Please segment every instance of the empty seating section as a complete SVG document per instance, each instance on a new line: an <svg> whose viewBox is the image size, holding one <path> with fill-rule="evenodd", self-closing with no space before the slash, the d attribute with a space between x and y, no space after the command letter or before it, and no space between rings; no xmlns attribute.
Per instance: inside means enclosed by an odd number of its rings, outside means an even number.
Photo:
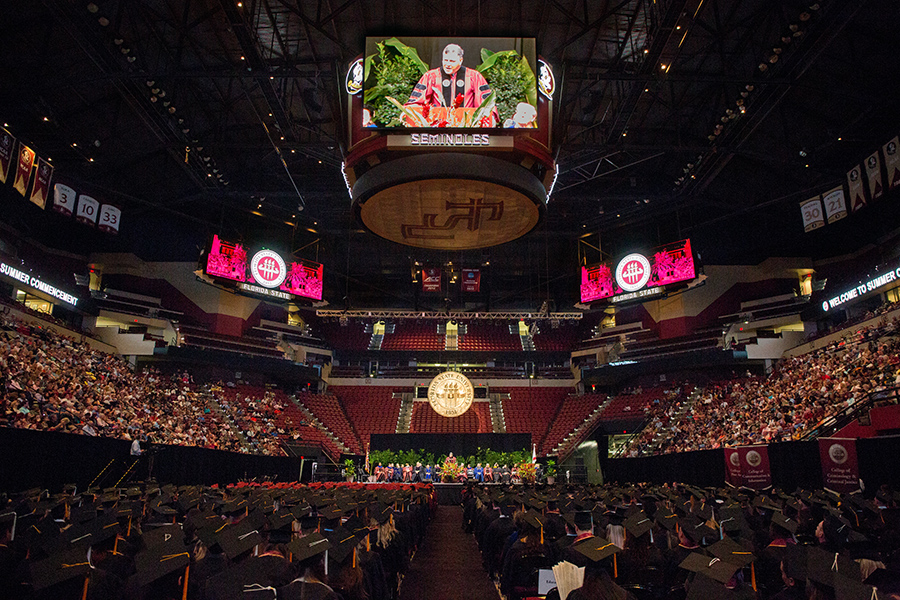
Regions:
<svg viewBox="0 0 900 600"><path fill-rule="evenodd" d="M488 402L474 402L468 411L459 417L451 418L445 417L437 413L428 402L418 401L414 403L410 424L410 433L434 433L438 434L451 433L492 433L492 427Z"/></svg>
<svg viewBox="0 0 900 600"><path fill-rule="evenodd" d="M316 394L305 392L301 392L295 395L297 401L305 407L333 434L354 454L362 454L364 451L354 430L340 405L337 397L332 394Z"/></svg>
<svg viewBox="0 0 900 600"><path fill-rule="evenodd" d="M536 369L536 377L543 379L573 379L574 377L570 368L566 366L538 366Z"/></svg>
<svg viewBox="0 0 900 600"><path fill-rule="evenodd" d="M531 433L533 443L540 445L547 433L550 423L559 410L560 405L569 392L569 387L561 388L509 388L505 390L492 389L491 391L503 394L508 393L510 397L502 401L507 433Z"/></svg>
<svg viewBox="0 0 900 600"><path fill-rule="evenodd" d="M396 433L401 401L397 398L393 398L394 389L390 387L348 386L332 386L329 390L337 396L346 411L346 415L358 434L364 450L368 445L371 433Z"/></svg>
<svg viewBox="0 0 900 600"><path fill-rule="evenodd" d="M371 337L371 333L366 333L366 325L361 322L352 320L346 325L340 325L340 323L331 321L327 322L324 321L313 327L314 332L317 336L327 340L331 347L337 350L364 350L368 349Z"/></svg>
<svg viewBox="0 0 900 600"><path fill-rule="evenodd" d="M586 394L584 395L570 395L563 400L560 410L552 424L539 450L545 454L551 453L562 440L579 425L600 405L608 398L605 394Z"/></svg>
<svg viewBox="0 0 900 600"><path fill-rule="evenodd" d="M438 333L438 325L437 321L417 322L404 320L396 322L394 333L386 333L382 342L381 349L386 351L397 350L429 350L440 351L445 349L445 336Z"/></svg>
<svg viewBox="0 0 900 600"><path fill-rule="evenodd" d="M331 370L331 378L361 378L366 377L366 367L359 365L334 365Z"/></svg>
<svg viewBox="0 0 900 600"><path fill-rule="evenodd" d="M539 332L532 336L532 340L537 351L554 352L566 352L570 351L575 347L579 340L581 330L577 324L562 324L554 330L548 322L542 322L539 328Z"/></svg>
<svg viewBox="0 0 900 600"><path fill-rule="evenodd" d="M244 354L277 358L284 358L284 353L276 347L276 342L256 337L238 337L215 333L196 327L182 325L179 330L183 345Z"/></svg>
<svg viewBox="0 0 900 600"><path fill-rule="evenodd" d="M652 388L648 389L631 390L621 393L612 399L600 415L600 419L606 421L616 421L621 420L644 419L648 411L653 405L663 401L664 397L664 392L662 388Z"/></svg>
<svg viewBox="0 0 900 600"><path fill-rule="evenodd" d="M710 349L716 348L722 338L721 328L715 327L697 331L689 335L674 338L660 339L653 337L636 337L631 341L626 342L624 350L619 356L624 359L650 358L656 356L667 356L678 353Z"/></svg>
<svg viewBox="0 0 900 600"><path fill-rule="evenodd" d="M522 351L522 344L519 336L510 332L509 322L502 321L484 323L470 322L466 324L466 333L459 337L458 348L462 351Z"/></svg>

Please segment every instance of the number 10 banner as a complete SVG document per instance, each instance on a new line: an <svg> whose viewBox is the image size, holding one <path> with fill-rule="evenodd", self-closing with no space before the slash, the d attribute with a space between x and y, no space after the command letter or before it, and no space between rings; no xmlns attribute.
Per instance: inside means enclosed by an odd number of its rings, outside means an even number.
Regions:
<svg viewBox="0 0 900 600"><path fill-rule="evenodd" d="M824 226L825 222L820 197L816 196L801 203L801 209L804 231L809 232Z"/></svg>

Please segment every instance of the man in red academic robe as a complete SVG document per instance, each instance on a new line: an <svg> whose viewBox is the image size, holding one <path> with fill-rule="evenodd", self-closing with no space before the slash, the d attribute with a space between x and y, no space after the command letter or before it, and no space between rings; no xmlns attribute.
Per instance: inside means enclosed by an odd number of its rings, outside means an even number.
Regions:
<svg viewBox="0 0 900 600"><path fill-rule="evenodd" d="M456 44L449 44L443 49L441 67L427 71L419 80L406 104L429 107L434 106L457 108L477 108L491 92L490 86L479 71L462 66L464 50ZM497 124L497 112L495 108L490 116L490 126Z"/></svg>

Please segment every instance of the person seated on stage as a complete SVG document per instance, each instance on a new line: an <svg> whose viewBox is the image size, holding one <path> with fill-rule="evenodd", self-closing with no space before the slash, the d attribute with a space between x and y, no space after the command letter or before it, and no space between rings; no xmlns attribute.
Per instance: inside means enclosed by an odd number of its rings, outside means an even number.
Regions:
<svg viewBox="0 0 900 600"><path fill-rule="evenodd" d="M493 483L493 470L490 463L486 463L483 470L483 474L484 482L489 483Z"/></svg>
<svg viewBox="0 0 900 600"><path fill-rule="evenodd" d="M417 462L414 468L413 475L413 482L417 483L424 481L424 467L421 462Z"/></svg>
<svg viewBox="0 0 900 600"><path fill-rule="evenodd" d="M400 463L395 463L393 470L393 475L392 482L402 482L402 467Z"/></svg>
<svg viewBox="0 0 900 600"><path fill-rule="evenodd" d="M465 465L462 465L457 476L457 481L460 483L465 483L467 480L467 474L468 470Z"/></svg>
<svg viewBox="0 0 900 600"><path fill-rule="evenodd" d="M484 483L484 470L481 463L477 463L476 467L474 469L474 479L479 483Z"/></svg>
<svg viewBox="0 0 900 600"><path fill-rule="evenodd" d="M510 478L511 476L511 482L515 484L517 483L521 483L521 480L519 474L518 466L514 465L512 468Z"/></svg>
<svg viewBox="0 0 900 600"><path fill-rule="evenodd" d="M424 481L427 482L431 482L433 474L432 467L430 464L425 466L424 471Z"/></svg>
<svg viewBox="0 0 900 600"><path fill-rule="evenodd" d="M467 480L471 481L474 480L475 473L474 468L473 466L469 464L470 465L466 465L466 470L465 470L467 478Z"/></svg>
<svg viewBox="0 0 900 600"><path fill-rule="evenodd" d="M374 472L375 476L376 482L380 482L384 480L384 468L380 462L375 468Z"/></svg>
<svg viewBox="0 0 900 600"><path fill-rule="evenodd" d="M452 452L451 451L445 461L451 463L455 464L457 461L456 457L454 456Z"/></svg>
<svg viewBox="0 0 900 600"><path fill-rule="evenodd" d="M510 477L511 473L507 465L503 465L500 472L500 479L502 484L507 485L510 483Z"/></svg>
<svg viewBox="0 0 900 600"><path fill-rule="evenodd" d="M403 482L408 483L412 482L412 469L411 465L407 463L402 468L402 478Z"/></svg>

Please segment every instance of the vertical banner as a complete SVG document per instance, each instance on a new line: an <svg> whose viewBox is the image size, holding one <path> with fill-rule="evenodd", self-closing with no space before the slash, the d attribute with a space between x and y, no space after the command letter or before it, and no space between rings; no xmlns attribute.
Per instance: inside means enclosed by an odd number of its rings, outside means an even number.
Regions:
<svg viewBox="0 0 900 600"><path fill-rule="evenodd" d="M866 173L871 200L875 200L881 197L884 192L884 188L881 170L881 162L878 150L866 158L865 163Z"/></svg>
<svg viewBox="0 0 900 600"><path fill-rule="evenodd" d="M78 197L78 206L76 215L76 219L84 224L93 225L96 223L98 214L99 202L93 198L83 194Z"/></svg>
<svg viewBox="0 0 900 600"><path fill-rule="evenodd" d="M824 485L825 488L839 493L847 493L859 490L859 474L857 454L854 439L842 438L819 438L819 453Z"/></svg>
<svg viewBox="0 0 900 600"><path fill-rule="evenodd" d="M39 158L37 164L37 170L30 197L30 201L43 209L45 208L50 188L50 183L52 176L53 168L47 161Z"/></svg>
<svg viewBox="0 0 900 600"><path fill-rule="evenodd" d="M867 205L864 191L860 168L856 166L848 172L847 177L849 190L850 206L851 212L856 212Z"/></svg>
<svg viewBox="0 0 900 600"><path fill-rule="evenodd" d="M810 232L821 227L825 227L825 221L819 196L803 201L800 205L804 229L805 232Z"/></svg>
<svg viewBox="0 0 900 600"><path fill-rule="evenodd" d="M839 186L823 194L823 201L827 223L831 224L847 216L847 209L843 186Z"/></svg>
<svg viewBox="0 0 900 600"><path fill-rule="evenodd" d="M35 152L20 142L20 149L18 155L16 175L14 181L14 188L24 197L26 193L35 157Z"/></svg>
<svg viewBox="0 0 900 600"><path fill-rule="evenodd" d="M440 292L442 288L442 268L438 267L425 267L422 271L422 292Z"/></svg>
<svg viewBox="0 0 900 600"><path fill-rule="evenodd" d="M472 292L476 293L480 291L480 269L462 269L462 292Z"/></svg>
<svg viewBox="0 0 900 600"><path fill-rule="evenodd" d="M724 453L726 472L726 480L729 485L736 487L740 487L744 485L744 481L741 466L741 457L738 448L725 448Z"/></svg>
<svg viewBox="0 0 900 600"><path fill-rule="evenodd" d="M113 205L105 204L101 208L99 214L98 229L105 232L117 234L119 231L121 216L121 210ZM321 275L319 279L321 282Z"/></svg>
<svg viewBox="0 0 900 600"><path fill-rule="evenodd" d="M0 183L6 184L10 166L12 162L16 140L6 129L0 127Z"/></svg>
<svg viewBox="0 0 900 600"><path fill-rule="evenodd" d="M70 216L74 213L75 209L76 194L75 190L63 184L57 183L54 187L54 191L53 210L61 213L66 216Z"/></svg>
<svg viewBox="0 0 900 600"><path fill-rule="evenodd" d="M898 146L900 146L900 136L896 136L883 146L883 150L886 173L886 184L888 189L892 189L900 185L900 152L898 152Z"/></svg>
<svg viewBox="0 0 900 600"><path fill-rule="evenodd" d="M755 446L738 447L738 452L740 457L741 469L743 480L743 485L752 489L766 489L772 486L770 465L767 450L767 446L763 445Z"/></svg>

